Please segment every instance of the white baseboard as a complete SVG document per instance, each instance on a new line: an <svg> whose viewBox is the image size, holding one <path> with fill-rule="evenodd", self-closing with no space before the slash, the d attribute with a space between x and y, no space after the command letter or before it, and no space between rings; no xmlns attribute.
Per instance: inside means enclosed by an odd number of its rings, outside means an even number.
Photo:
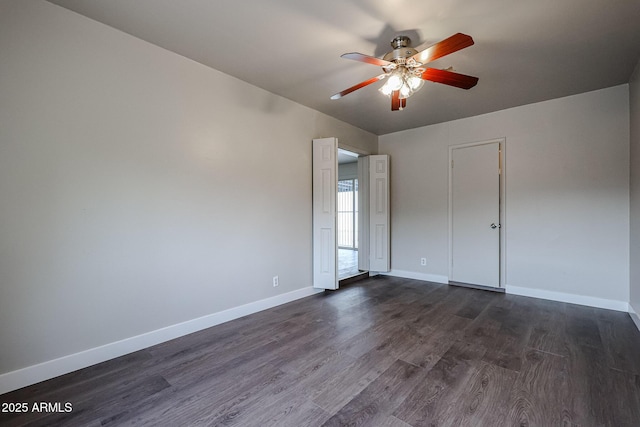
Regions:
<svg viewBox="0 0 640 427"><path fill-rule="evenodd" d="M629 314L639 331L640 331L640 317L638 313L640 313L640 307L634 307L630 301L629 306Z"/></svg>
<svg viewBox="0 0 640 427"><path fill-rule="evenodd" d="M5 393L99 363L195 332L251 314L321 292L323 291L309 287L268 298L201 317L101 346L0 375L0 394Z"/></svg>
<svg viewBox="0 0 640 427"><path fill-rule="evenodd" d="M607 309L619 311L628 312L629 308L629 304L625 301L612 300L566 293L544 290L507 285L505 288L506 294L511 294L550 300L569 303Z"/></svg>
<svg viewBox="0 0 640 427"><path fill-rule="evenodd" d="M383 272L379 274L385 275L403 278L413 279L426 281L444 284L448 284L449 280L447 276L438 275L422 273L409 271L397 270L391 270L388 272Z"/></svg>

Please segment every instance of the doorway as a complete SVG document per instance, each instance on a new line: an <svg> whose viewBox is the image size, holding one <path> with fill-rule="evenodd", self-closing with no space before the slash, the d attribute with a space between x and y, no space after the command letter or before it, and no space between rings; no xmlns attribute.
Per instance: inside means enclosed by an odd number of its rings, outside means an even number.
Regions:
<svg viewBox="0 0 640 427"><path fill-rule="evenodd" d="M341 145L339 150L337 137L313 139L312 159L313 265L313 284L314 288L336 290L342 284L356 280L370 272L388 272L390 268L389 189L389 155L369 155ZM343 178L354 180L350 189L346 183L344 193L358 193L352 207L346 211L352 212L352 221L359 221L352 226L353 242L344 244L344 249L348 250L352 260L357 258L359 274L339 281L338 266L338 196L339 156L350 157L348 164L353 163L351 176ZM345 198L349 196L356 196L356 194L345 194Z"/></svg>
<svg viewBox="0 0 640 427"><path fill-rule="evenodd" d="M338 148L338 177L337 212L338 280L340 280L354 276L361 273L358 267L358 234L359 228L358 201L358 171L357 166L358 154L350 151Z"/></svg>
<svg viewBox="0 0 640 427"><path fill-rule="evenodd" d="M493 288L504 287L504 236L505 226L504 203L504 140L493 140L482 142L452 146L449 150L450 167L449 182L449 244L450 254L449 279L451 283L465 284Z"/></svg>

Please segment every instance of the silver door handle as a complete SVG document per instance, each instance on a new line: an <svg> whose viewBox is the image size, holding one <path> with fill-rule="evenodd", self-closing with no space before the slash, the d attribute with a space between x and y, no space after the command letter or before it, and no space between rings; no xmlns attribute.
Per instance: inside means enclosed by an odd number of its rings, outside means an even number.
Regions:
<svg viewBox="0 0 640 427"><path fill-rule="evenodd" d="M502 227L501 226L501 225L498 224L497 226L495 223L493 223L489 226L493 229Z"/></svg>

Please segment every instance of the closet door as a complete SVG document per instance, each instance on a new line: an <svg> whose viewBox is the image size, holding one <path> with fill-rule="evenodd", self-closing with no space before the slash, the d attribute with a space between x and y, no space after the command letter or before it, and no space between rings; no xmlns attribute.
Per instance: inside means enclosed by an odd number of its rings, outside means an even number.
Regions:
<svg viewBox="0 0 640 427"><path fill-rule="evenodd" d="M338 142L336 138L313 139L313 252L313 286L317 288L334 290L338 288L337 269L337 226L336 222L337 176L337 148Z"/></svg>
<svg viewBox="0 0 640 427"><path fill-rule="evenodd" d="M390 271L390 211L389 203L390 199L389 194L389 155L370 155L369 160L370 216L369 236L370 240L369 253L369 270L375 272L386 272Z"/></svg>

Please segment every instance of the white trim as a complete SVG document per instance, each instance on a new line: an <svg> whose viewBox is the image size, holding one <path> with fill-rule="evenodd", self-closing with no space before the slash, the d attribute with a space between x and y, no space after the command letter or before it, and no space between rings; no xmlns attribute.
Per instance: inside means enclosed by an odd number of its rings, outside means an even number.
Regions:
<svg viewBox="0 0 640 427"><path fill-rule="evenodd" d="M451 166L453 158L453 150L488 144L498 143L500 151L499 157L500 171L500 186L499 190L500 194L499 213L500 228L499 271L499 284L498 288L504 288L507 281L507 241L506 237L507 231L506 184L506 137L501 137L487 140L457 144L448 146L448 253L449 269L448 274L451 278L453 274L453 219L452 221L453 211L452 189L453 181L453 169Z"/></svg>
<svg viewBox="0 0 640 427"><path fill-rule="evenodd" d="M629 308L629 304L625 301L620 301L587 296L537 289L506 285L505 290L506 294L511 294L524 296L569 303L619 311L628 312Z"/></svg>
<svg viewBox="0 0 640 427"><path fill-rule="evenodd" d="M409 271L397 270L392 269L388 272L381 272L378 274L404 278L413 279L432 282L446 284L448 284L449 280L447 276L438 275L422 273Z"/></svg>
<svg viewBox="0 0 640 427"><path fill-rule="evenodd" d="M46 380L149 347L164 342L251 314L274 307L321 292L321 290L308 287L225 310L128 338L35 365L0 375L0 395L38 382Z"/></svg>
<svg viewBox="0 0 640 427"><path fill-rule="evenodd" d="M638 310L634 309L634 308L631 302L629 302L629 314L639 331L640 331L640 317L638 313L640 312L640 307Z"/></svg>

